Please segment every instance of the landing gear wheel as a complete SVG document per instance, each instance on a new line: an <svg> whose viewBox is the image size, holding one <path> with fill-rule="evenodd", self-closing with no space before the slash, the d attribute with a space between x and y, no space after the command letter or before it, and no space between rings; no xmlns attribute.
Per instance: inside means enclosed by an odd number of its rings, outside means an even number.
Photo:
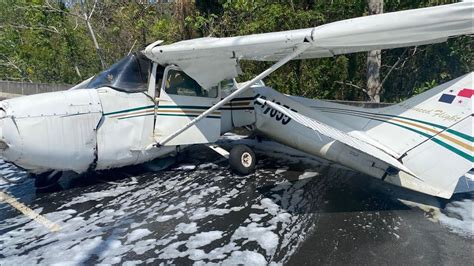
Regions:
<svg viewBox="0 0 474 266"><path fill-rule="evenodd" d="M46 172L48 173L38 174L40 175L35 175L35 187L38 189L45 189L53 186L57 184L58 181L62 175L62 172Z"/></svg>
<svg viewBox="0 0 474 266"><path fill-rule="evenodd" d="M240 175L246 175L251 173L255 171L256 158L255 154L248 146L242 145L236 145L231 149L229 157L229 163L232 170L236 173Z"/></svg>

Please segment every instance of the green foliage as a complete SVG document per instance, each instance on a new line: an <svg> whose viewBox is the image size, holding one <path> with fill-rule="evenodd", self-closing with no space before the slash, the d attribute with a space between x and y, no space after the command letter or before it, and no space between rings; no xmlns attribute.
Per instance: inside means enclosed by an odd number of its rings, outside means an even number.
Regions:
<svg viewBox="0 0 474 266"><path fill-rule="evenodd" d="M91 54L91 43L86 37L85 30L81 29L74 30L74 24L70 23L68 15L64 14L67 10L63 4L57 4L58 12L51 12L42 8L45 2L40 0L32 1L19 1L7 0L0 3L2 32L0 46L1 61L0 78L14 80L26 80L42 82L60 82L71 83L80 80L74 68L76 66L86 74L91 75L97 71L95 55Z"/></svg>
<svg viewBox="0 0 474 266"><path fill-rule="evenodd" d="M111 64L132 51L140 51L147 44L160 39L169 44L186 38L207 36L222 37L313 27L334 21L366 15L366 0L339 0L325 1L303 0L219 0L201 1L181 0L173 4L152 3L148 1L100 0L90 20L107 63ZM67 7L60 1L49 1L53 8L49 7L44 0L1 0L0 5L0 79L69 83L76 83L100 71L100 63L93 43L83 19L83 10L77 1L67 1ZM381 78L385 80L383 84L382 99L386 101L400 101L434 86L467 73L473 70L473 39L468 37L450 39L447 43L403 49L384 50L382 54ZM358 100L368 100L363 90L366 82L366 52L324 59L292 61L267 78L266 83L282 92L316 98ZM418 0L414 1L384 0L385 12L410 9L454 2L449 1ZM246 80L268 67L271 63L259 62L240 62L244 73L238 80ZM87 12L91 12L94 1L85 0Z"/></svg>
<svg viewBox="0 0 474 266"><path fill-rule="evenodd" d="M430 82L426 82L419 87L416 87L414 90L414 94L420 94L428 90L437 86L438 85L435 79Z"/></svg>

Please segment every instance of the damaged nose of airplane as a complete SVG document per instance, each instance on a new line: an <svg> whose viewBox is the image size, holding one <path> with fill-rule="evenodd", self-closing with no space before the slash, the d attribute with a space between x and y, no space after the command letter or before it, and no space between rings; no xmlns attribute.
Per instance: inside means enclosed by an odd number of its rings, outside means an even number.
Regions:
<svg viewBox="0 0 474 266"><path fill-rule="evenodd" d="M21 143L21 139L12 116L8 114L8 104L5 102L0 105L0 157L10 162L14 162L18 159L20 155Z"/></svg>
<svg viewBox="0 0 474 266"><path fill-rule="evenodd" d="M7 143L4 138L3 131L3 120L5 119L6 115L5 109L4 111L3 108L0 108L0 153L2 153L9 147Z"/></svg>

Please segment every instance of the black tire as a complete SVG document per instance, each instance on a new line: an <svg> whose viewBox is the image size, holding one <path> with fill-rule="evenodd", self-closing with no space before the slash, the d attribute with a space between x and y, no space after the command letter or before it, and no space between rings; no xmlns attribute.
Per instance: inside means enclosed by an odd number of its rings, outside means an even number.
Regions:
<svg viewBox="0 0 474 266"><path fill-rule="evenodd" d="M35 187L38 189L45 189L53 186L57 184L58 181L62 175L62 172L57 172L53 174L53 172L46 172L48 173L38 174L40 175L35 175Z"/></svg>
<svg viewBox="0 0 474 266"><path fill-rule="evenodd" d="M254 172L256 163L256 157L254 152L248 146L242 145L236 145L231 149L229 157L229 163L232 170L236 173L240 175L247 175Z"/></svg>

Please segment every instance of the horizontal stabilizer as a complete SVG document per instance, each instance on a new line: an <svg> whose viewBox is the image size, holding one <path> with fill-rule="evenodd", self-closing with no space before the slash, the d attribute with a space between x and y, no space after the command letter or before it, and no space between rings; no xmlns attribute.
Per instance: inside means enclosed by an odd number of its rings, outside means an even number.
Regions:
<svg viewBox="0 0 474 266"><path fill-rule="evenodd" d="M474 168L467 173L461 177L459 179L455 188L454 193L460 193L473 192L474 190Z"/></svg>
<svg viewBox="0 0 474 266"><path fill-rule="evenodd" d="M272 102L257 97L257 101L262 104L267 105L273 109L274 109L289 117L298 123L315 131L320 134L340 142L357 150L363 153L376 158L412 176L416 177L417 176L396 159L378 148L356 137L350 135L330 126L288 109Z"/></svg>

